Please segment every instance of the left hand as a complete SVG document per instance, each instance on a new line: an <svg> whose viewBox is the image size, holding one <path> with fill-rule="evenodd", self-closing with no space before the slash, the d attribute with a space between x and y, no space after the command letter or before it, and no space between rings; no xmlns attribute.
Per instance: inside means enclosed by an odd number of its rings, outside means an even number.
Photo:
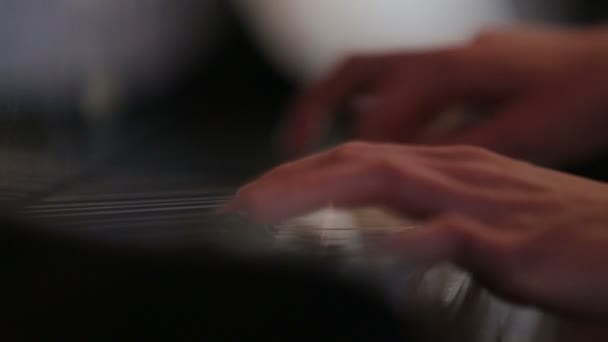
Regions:
<svg viewBox="0 0 608 342"><path fill-rule="evenodd" d="M462 144L480 146L509 156L547 164L577 163L586 160L608 147L608 138L604 131L608 121L608 28L576 30L521 29L487 32L468 43L439 50L419 52L403 51L379 55L354 56L302 93L287 114L288 123L281 142L292 154L306 153L319 142L337 109L353 102L353 136L367 141L433 144ZM443 122L445 112L462 109L480 109L490 115L476 115L477 121L465 126L435 128Z"/></svg>

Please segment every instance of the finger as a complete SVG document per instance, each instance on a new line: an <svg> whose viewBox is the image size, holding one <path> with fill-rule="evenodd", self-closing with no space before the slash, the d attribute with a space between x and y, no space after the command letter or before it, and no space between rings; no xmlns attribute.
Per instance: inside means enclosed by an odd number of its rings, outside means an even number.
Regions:
<svg viewBox="0 0 608 342"><path fill-rule="evenodd" d="M584 134L592 127L587 127L589 121L596 121L591 118L603 112L592 107L596 102L595 95L577 82L572 83L556 82L556 85L547 86L538 91L533 92L501 110L490 118L466 129L425 141L423 143L447 145L462 144L480 146L511 157L522 158L539 162L549 162L585 156L579 155L594 145L602 145L596 140L603 138ZM588 116L587 120L577 120L575 113Z"/></svg>
<svg viewBox="0 0 608 342"><path fill-rule="evenodd" d="M289 179L300 174L313 171L319 171L324 167L337 163L350 162L356 158L359 162L367 159L368 153L374 150L376 146L365 143L353 142L336 147L289 162L287 162L262 175L257 181L260 182L268 179L272 179L276 180L282 177Z"/></svg>
<svg viewBox="0 0 608 342"><path fill-rule="evenodd" d="M374 92L376 86L386 83L384 79L397 67L409 69L415 69L422 63L430 65L434 65L443 60L449 59L458 49L449 48L427 52L379 55L368 57L352 57L328 77L317 83L296 100L292 108L287 114L288 118L287 125L282 132L284 144L289 154L299 154L311 149L316 142L322 137L336 111L350 97L357 93Z"/></svg>
<svg viewBox="0 0 608 342"><path fill-rule="evenodd" d="M327 153L322 163L310 160L302 165L296 163L279 171L274 171L241 189L231 204L232 209L247 212L254 218L264 221L274 221L315 210L331 203L337 206L350 207L358 207L371 205L389 208L414 217L424 217L442 210L449 209L458 212L471 213L488 208L488 204L476 189L464 188L440 170L427 168L425 158L418 156L416 150L393 145L348 144Z"/></svg>
<svg viewBox="0 0 608 342"><path fill-rule="evenodd" d="M501 283L508 275L509 270L505 265L510 262L508 255L510 242L507 234L502 233L495 227L485 225L469 217L458 214L442 214L416 229L405 231L393 236L391 240L386 242L387 249L395 253L408 262L415 264L431 264L443 262L452 262L473 273L474 276L494 288L506 285Z"/></svg>
<svg viewBox="0 0 608 342"><path fill-rule="evenodd" d="M379 100L358 113L355 128L355 136L364 140L378 142L384 142L407 141L410 136L414 135L434 118L442 104L428 100L433 90L420 84L417 77L411 76L395 79L385 85Z"/></svg>
<svg viewBox="0 0 608 342"><path fill-rule="evenodd" d="M358 137L368 140L379 141L397 141L404 142L411 141L423 134L438 117L449 109L459 106L464 103L482 104L506 97L513 93L520 80L510 75L502 65L485 61L480 61L453 53L440 55L442 58L423 60L415 67L403 69L383 85L382 94L374 105L361 114L357 127Z"/></svg>
<svg viewBox="0 0 608 342"><path fill-rule="evenodd" d="M457 238L453 231L443 226L436 225L432 224L423 225L413 229L408 229L398 233L393 233L389 235L381 240L377 249L379 253L386 253L398 257L401 262L413 265L429 265L454 260L461 242Z"/></svg>
<svg viewBox="0 0 608 342"><path fill-rule="evenodd" d="M422 142L440 145L471 145L486 148L495 152L517 158L530 157L534 149L533 145L538 145L538 140L544 130L540 127L535 127L534 131L528 119L534 115L527 106L522 108L513 108L507 112L496 116L472 127L443 136Z"/></svg>
<svg viewBox="0 0 608 342"><path fill-rule="evenodd" d="M353 57L345 62L327 77L318 82L296 99L292 107L288 112L288 122L282 133L283 137L282 141L290 154L298 154L311 149L313 144L321 138L328 126L334 112L346 99L354 93L363 89L382 75L382 71L389 67L387 63L387 58L380 56L373 57Z"/></svg>
<svg viewBox="0 0 608 342"><path fill-rule="evenodd" d="M358 165L349 163L341 163L298 175L294 177L266 177L259 181L253 182L240 190L230 205L231 210L244 212L255 221L270 223L313 211L329 205L340 207L346 207L386 203L390 194L387 190L382 178Z"/></svg>

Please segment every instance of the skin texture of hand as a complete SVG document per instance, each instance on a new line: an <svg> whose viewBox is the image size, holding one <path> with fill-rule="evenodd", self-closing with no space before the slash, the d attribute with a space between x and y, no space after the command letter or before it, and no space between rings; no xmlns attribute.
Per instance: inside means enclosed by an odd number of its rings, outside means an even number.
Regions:
<svg viewBox="0 0 608 342"><path fill-rule="evenodd" d="M423 227L392 237L385 247L421 262L451 261L470 271L485 285L499 295L519 303L537 305L557 313L599 318L608 317L608 185L545 169L498 155L480 148L463 146L441 147L406 146L386 144L350 143L326 152L280 166L241 189L227 208L231 211L242 211L257 221L272 222L319 209L331 203L338 207L383 207L410 217L418 217Z"/></svg>
<svg viewBox="0 0 608 342"><path fill-rule="evenodd" d="M336 111L347 106L353 114L353 137L371 142L400 142L443 145L460 144L480 146L510 156L545 164L580 162L608 147L608 135L603 133L608 124L608 28L573 30L522 28L517 30L489 31L465 45L427 52L402 52L352 57L327 76L304 91L287 114L288 119L282 142L290 154L305 154L322 138ZM449 112L462 110L486 113L463 127L444 124L450 119Z"/></svg>

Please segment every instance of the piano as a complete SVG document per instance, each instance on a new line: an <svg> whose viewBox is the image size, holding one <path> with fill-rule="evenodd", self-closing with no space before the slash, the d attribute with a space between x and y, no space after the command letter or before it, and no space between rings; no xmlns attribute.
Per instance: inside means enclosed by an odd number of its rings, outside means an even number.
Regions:
<svg viewBox="0 0 608 342"><path fill-rule="evenodd" d="M488 296L465 274L455 269L421 269L400 279L400 265L383 268L382 263L360 263L348 266L341 252L320 247L319 240L302 235L296 248L276 248L282 226L255 226L239 217L220 217L214 212L240 185L281 160L273 154L273 136L280 114L294 87L269 68L241 31L205 71L193 72L161 97L140 99L101 118L90 118L71 107L58 117L41 107L10 98L3 99L0 120L0 207L4 221L0 237L3 277L1 307L8 319L2 321L0 336L12 340L125 340L218 341L254 339L305 341L321 339L344 341L525 341L509 331L517 319L535 323L532 328L516 328L530 339L539 330L553 327L551 320L539 322L536 312L521 312ZM432 302L400 301L403 292L415 299L428 284L439 284L434 293L447 294L449 300Z"/></svg>

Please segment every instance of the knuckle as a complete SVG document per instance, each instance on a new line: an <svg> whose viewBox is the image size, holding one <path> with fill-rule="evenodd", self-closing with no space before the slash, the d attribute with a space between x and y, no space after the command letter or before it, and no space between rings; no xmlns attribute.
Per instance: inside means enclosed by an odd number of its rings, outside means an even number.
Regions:
<svg viewBox="0 0 608 342"><path fill-rule="evenodd" d="M367 149L368 145L367 143L359 142L349 142L338 147L331 151L330 158L335 161L345 161L354 160L361 157L365 150Z"/></svg>
<svg viewBox="0 0 608 342"><path fill-rule="evenodd" d="M486 149L482 147L471 145L456 145L451 147L454 152L464 157L473 158L487 158L491 156L491 152Z"/></svg>

